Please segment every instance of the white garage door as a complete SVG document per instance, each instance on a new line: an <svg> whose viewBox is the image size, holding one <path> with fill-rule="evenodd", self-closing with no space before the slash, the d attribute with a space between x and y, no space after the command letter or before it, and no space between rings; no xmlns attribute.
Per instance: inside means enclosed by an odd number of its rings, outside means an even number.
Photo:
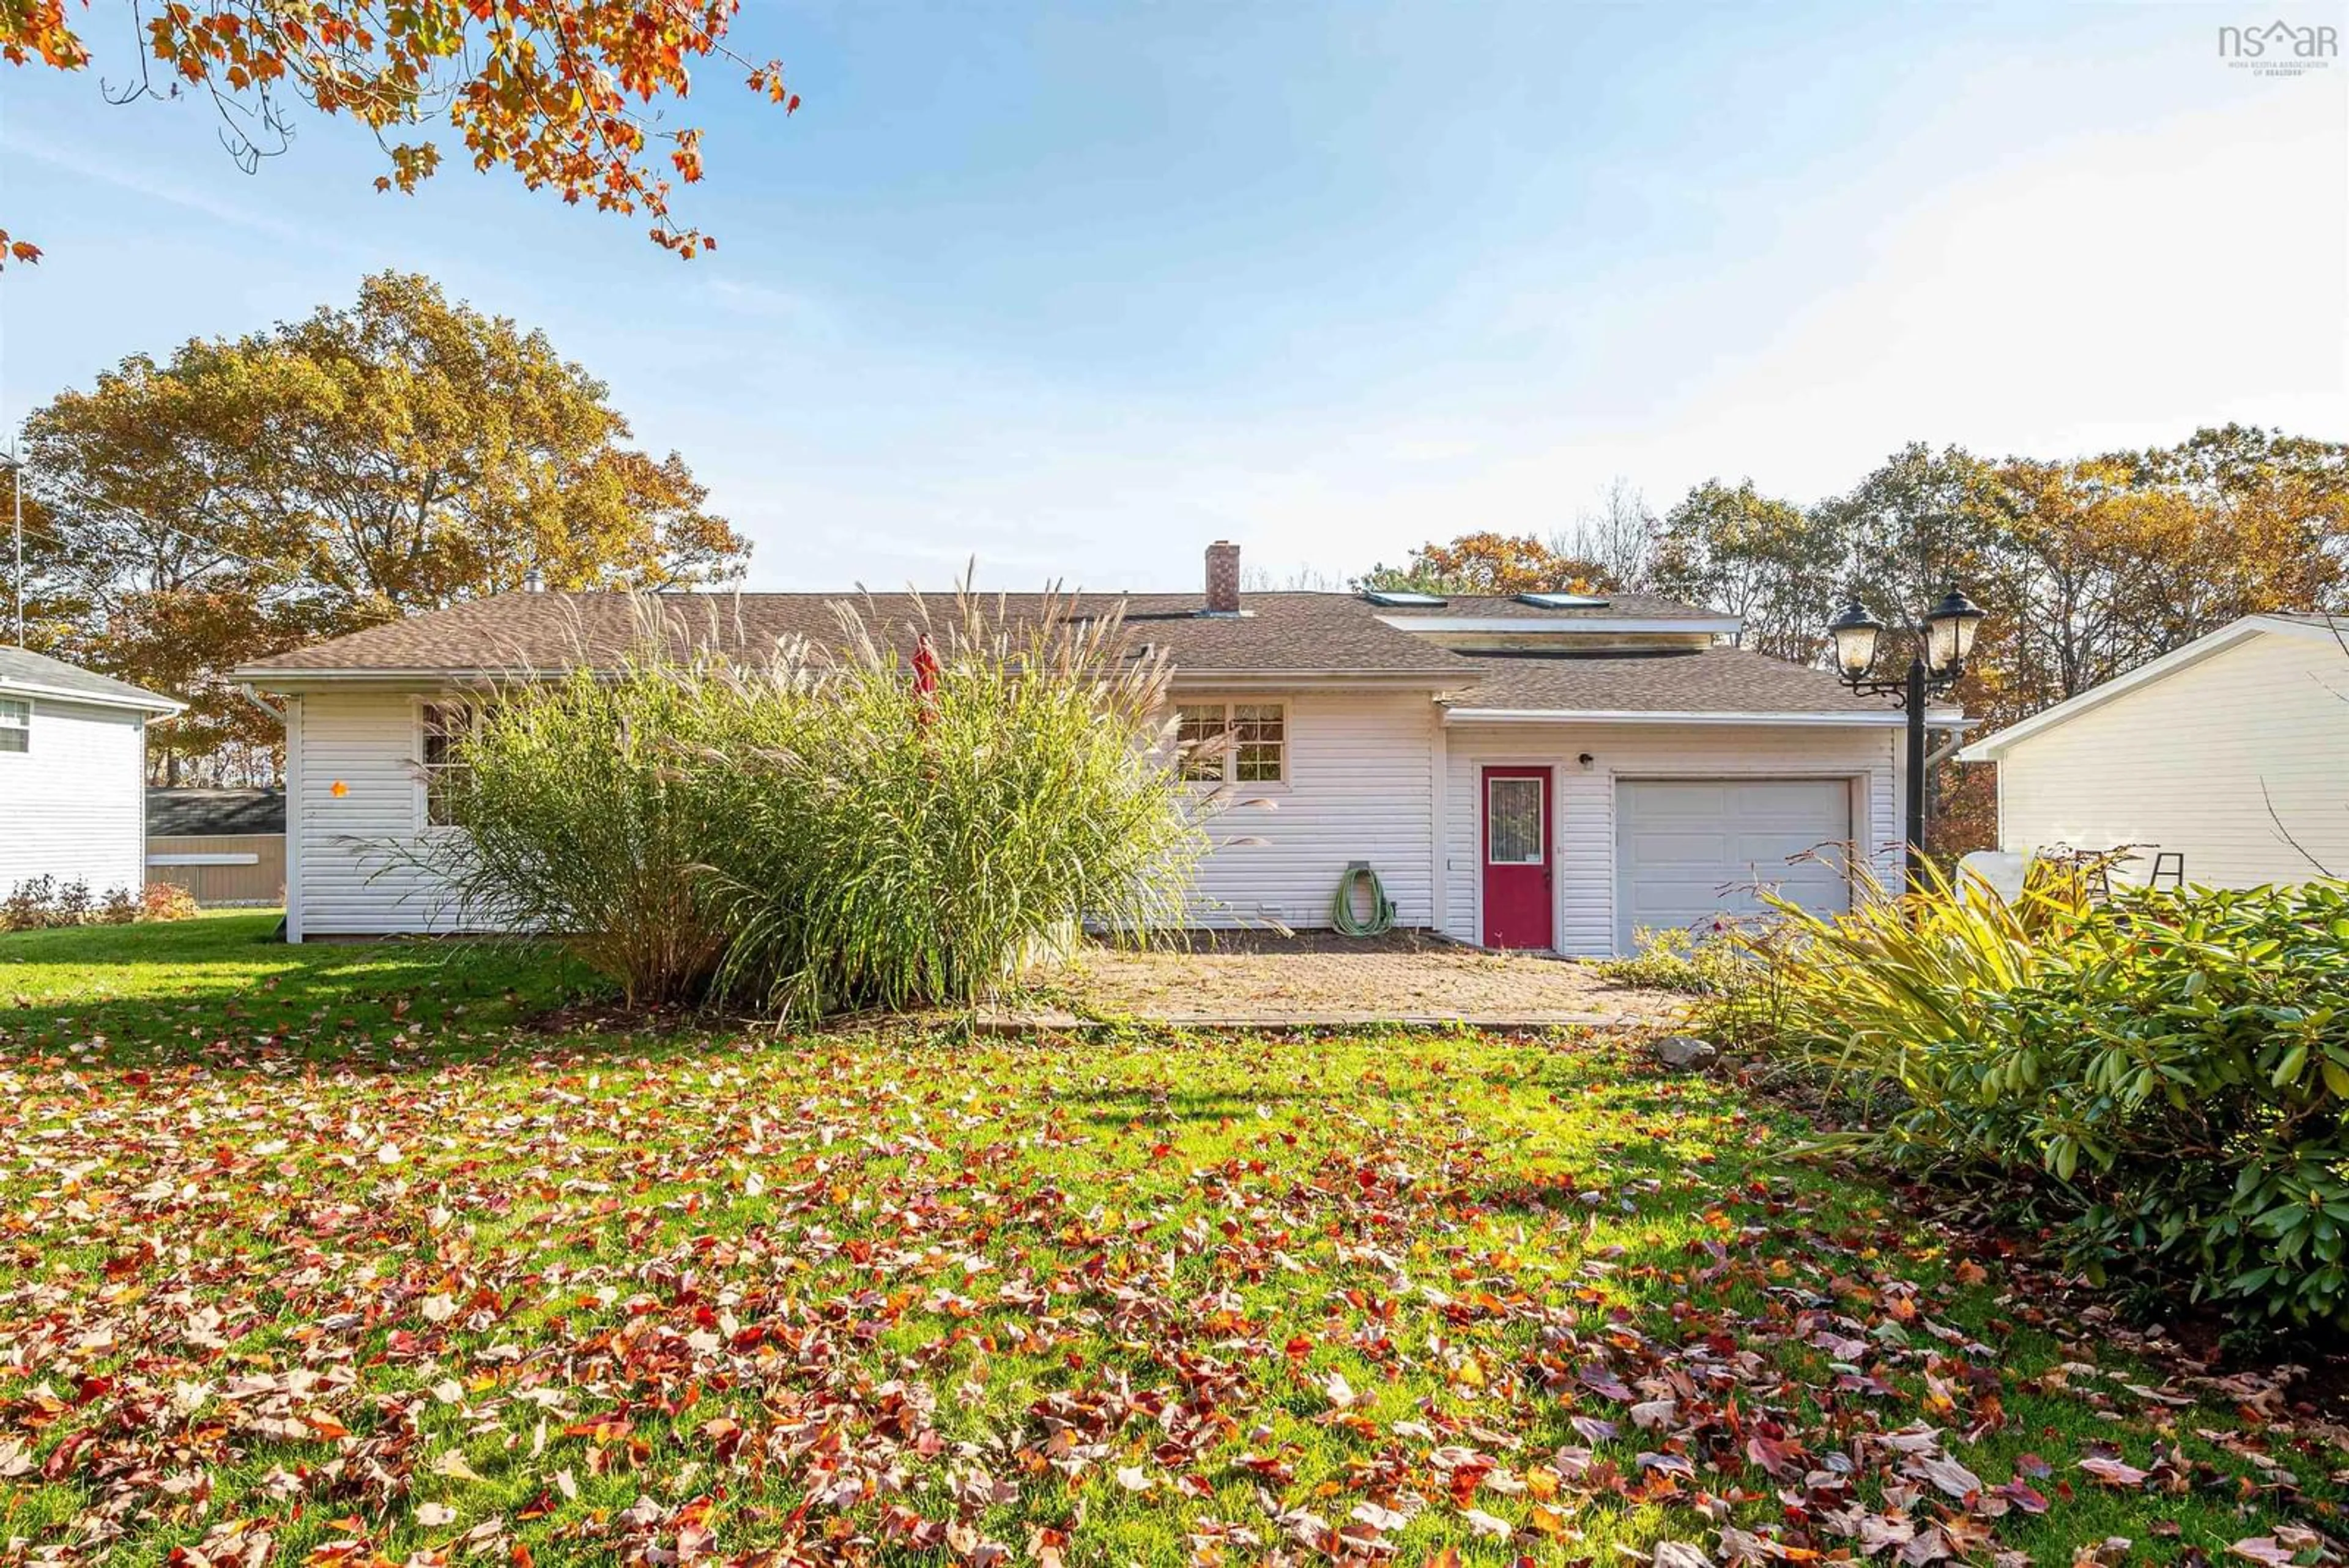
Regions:
<svg viewBox="0 0 2349 1568"><path fill-rule="evenodd" d="M1851 888L1839 847L1851 837L1850 787L1845 780L1619 780L1617 784L1618 952L1630 952L1635 927L1700 929L1720 915L1748 916L1763 910L1756 888L1764 885L1807 909L1826 912L1848 909ZM1817 848L1818 859L1798 858Z"/></svg>

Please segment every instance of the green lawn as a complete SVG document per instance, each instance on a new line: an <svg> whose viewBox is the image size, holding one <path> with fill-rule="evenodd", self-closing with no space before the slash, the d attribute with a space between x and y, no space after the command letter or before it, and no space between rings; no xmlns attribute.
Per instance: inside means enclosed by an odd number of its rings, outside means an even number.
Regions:
<svg viewBox="0 0 2349 1568"><path fill-rule="evenodd" d="M2249 1384L2225 1389L2126 1362L1850 1175L1784 1161L1797 1125L1710 1079L1656 1076L1601 1037L1516 1041L1417 1033L1282 1043L1133 1033L1088 1040L551 1033L526 1022L578 983L565 964L525 945L287 948L266 941L274 916L0 938L0 1563L39 1555L247 1563L266 1535L282 1563L604 1561L1251 1563L1273 1557L1609 1563L1685 1541L1718 1562L1826 1556L2053 1563L2116 1535L2141 1562L2215 1561L2240 1539L2330 1529L2348 1460Z"/></svg>

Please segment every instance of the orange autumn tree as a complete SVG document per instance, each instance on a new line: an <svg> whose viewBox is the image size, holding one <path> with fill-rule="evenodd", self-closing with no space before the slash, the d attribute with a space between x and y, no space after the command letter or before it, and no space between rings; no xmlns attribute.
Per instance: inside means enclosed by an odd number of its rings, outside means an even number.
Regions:
<svg viewBox="0 0 2349 1568"><path fill-rule="evenodd" d="M1558 554L1535 537L1484 531L1460 535L1448 542L1432 542L1413 551L1406 567L1376 566L1360 580L1359 587L1441 593L1508 595L1529 592L1607 592L1617 587L1604 567L1591 561Z"/></svg>
<svg viewBox="0 0 2349 1568"><path fill-rule="evenodd" d="M777 62L753 65L725 44L739 0L167 0L119 6L124 26L141 31L142 75L130 97L201 89L221 107L225 140L248 168L285 143L293 104L357 120L375 136L390 163L376 187L410 192L441 165L440 146L416 129L440 120L457 133L477 171L506 165L532 190L554 189L569 204L589 200L601 211L650 215L652 241L688 259L715 239L671 216L671 177L690 183L702 177L699 130L653 126L644 112L664 98L686 98L696 62L724 62L742 71L749 89L792 112L799 105ZM92 59L62 0L0 0L0 61L78 71ZM0 229L0 264L37 260L37 247Z"/></svg>
<svg viewBox="0 0 2349 1568"><path fill-rule="evenodd" d="M364 279L356 300L235 338L191 339L162 358L138 354L36 409L26 421L26 521L28 640L38 650L191 700L190 711L150 737L164 778L243 768L280 742L276 723L243 699L228 670L279 649L524 586L534 570L548 588L653 590L734 580L750 546L719 514L679 453L643 450L606 386L533 329L472 309L422 276L388 273Z"/></svg>

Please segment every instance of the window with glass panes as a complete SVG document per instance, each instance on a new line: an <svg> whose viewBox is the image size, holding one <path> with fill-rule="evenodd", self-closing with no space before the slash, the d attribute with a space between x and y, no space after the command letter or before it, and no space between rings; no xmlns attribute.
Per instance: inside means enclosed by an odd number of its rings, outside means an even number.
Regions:
<svg viewBox="0 0 2349 1568"><path fill-rule="evenodd" d="M1231 719L1235 739L1233 777L1240 783L1279 783L1285 776L1285 713L1278 703L1235 703Z"/></svg>
<svg viewBox="0 0 2349 1568"><path fill-rule="evenodd" d="M1487 779L1487 862L1495 865L1539 864L1544 858L1544 781L1536 777L1495 776Z"/></svg>
<svg viewBox="0 0 2349 1568"><path fill-rule="evenodd" d="M1177 742L1182 753L1182 776L1187 781L1252 784L1285 782L1286 723L1284 705L1277 702L1194 702L1177 704Z"/></svg>
<svg viewBox="0 0 2349 1568"><path fill-rule="evenodd" d="M1227 711L1226 704L1177 704L1177 742L1182 778L1195 782L1221 782L1226 776L1228 757Z"/></svg>
<svg viewBox="0 0 2349 1568"><path fill-rule="evenodd" d="M472 703L441 700L419 704L419 759L424 774L426 825L447 826L453 822L451 805L453 794L462 781L462 742L478 724L478 711Z"/></svg>

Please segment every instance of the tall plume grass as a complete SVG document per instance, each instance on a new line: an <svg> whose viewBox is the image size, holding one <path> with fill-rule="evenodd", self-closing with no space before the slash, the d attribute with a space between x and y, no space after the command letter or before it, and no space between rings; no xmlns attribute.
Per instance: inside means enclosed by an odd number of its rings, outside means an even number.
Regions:
<svg viewBox="0 0 2349 1568"><path fill-rule="evenodd" d="M503 681L487 699L450 802L460 831L435 843L435 867L468 925L542 930L566 941L639 1004L720 999L801 1020L852 1008L972 1004L1092 927L1131 933L1180 924L1213 800L1198 799L1165 764L1172 741L1165 659L1135 644L1116 612L1081 618L1071 599L1049 595L1039 613L1014 618L968 589L944 607L916 599L912 627L881 627L872 603L839 605L837 637L776 646L759 661L679 650L674 629L649 613L636 649L610 670ZM930 636L941 665L934 691L917 693L905 653L911 631Z"/></svg>

